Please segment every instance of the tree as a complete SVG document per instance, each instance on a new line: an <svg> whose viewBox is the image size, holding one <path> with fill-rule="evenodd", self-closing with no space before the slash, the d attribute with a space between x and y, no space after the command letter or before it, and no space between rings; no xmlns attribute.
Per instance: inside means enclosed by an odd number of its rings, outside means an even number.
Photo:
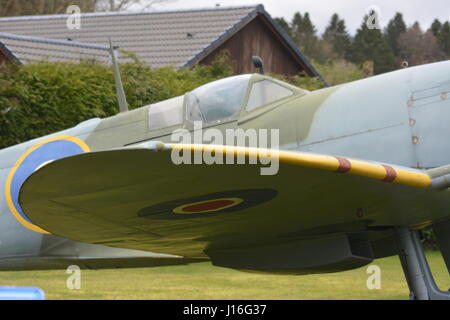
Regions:
<svg viewBox="0 0 450 320"><path fill-rule="evenodd" d="M291 22L291 28L292 35L291 33L292 38L297 45L300 46L302 31L303 18L300 12L296 12L293 17L292 21Z"/></svg>
<svg viewBox="0 0 450 320"><path fill-rule="evenodd" d="M291 27L287 21L283 18L282 17L280 18L276 18L274 19L278 24L286 33L287 34L291 37L292 37L292 31Z"/></svg>
<svg viewBox="0 0 450 320"><path fill-rule="evenodd" d="M306 56L310 57L314 57L317 52L318 48L318 39L316 33L317 32L315 27L310 19L309 13L306 12L303 16L299 12L295 13L291 23L292 37L294 41L300 48Z"/></svg>
<svg viewBox="0 0 450 320"><path fill-rule="evenodd" d="M437 37L440 33L442 27L442 23L437 19L435 19L432 24L429 30L430 31L434 34L433 35Z"/></svg>
<svg viewBox="0 0 450 320"><path fill-rule="evenodd" d="M333 14L329 23L323 35L323 40L327 41L331 44L336 55L340 58L348 58L351 47L351 40L349 35L346 29L345 20L340 20L338 14Z"/></svg>
<svg viewBox="0 0 450 320"><path fill-rule="evenodd" d="M402 14L397 12L394 18L389 21L388 25L385 30L385 34L386 40L389 45L391 48L393 53L396 57L399 55L398 40L401 34L402 34L407 31L406 30L406 25L403 19L403 18Z"/></svg>
<svg viewBox="0 0 450 320"><path fill-rule="evenodd" d="M105 11L120 11L129 9L131 6L141 4L140 8L143 10L148 8L156 4L163 4L174 0L0 0L0 16L19 16L30 15L53 14L59 14L66 13L67 9L70 5L78 5L82 12Z"/></svg>
<svg viewBox="0 0 450 320"><path fill-rule="evenodd" d="M368 16L364 17L362 25L357 31L353 44L353 48L351 57L351 61L358 64L362 64L369 61L373 61L373 70L374 74L379 74L397 69L397 65L392 50L380 30L376 29L369 29L366 23Z"/></svg>
<svg viewBox="0 0 450 320"><path fill-rule="evenodd" d="M356 65L344 60L336 60L332 62L324 65L315 65L320 74L332 85L336 85L358 80L365 78L366 76L362 70L356 66ZM371 76L371 74L367 75L367 76Z"/></svg>
<svg viewBox="0 0 450 320"><path fill-rule="evenodd" d="M341 58L334 50L332 43L326 40L322 39L318 39L315 43L314 47L312 50L312 54L310 51L310 57L313 62L321 64L326 64L334 62L332 61L340 60Z"/></svg>
<svg viewBox="0 0 450 320"><path fill-rule="evenodd" d="M410 66L419 65L439 61L445 58L445 56L439 46L438 41L431 30L424 33L421 29L419 23L417 22L404 33L400 36L398 40L400 56L407 61Z"/></svg>
<svg viewBox="0 0 450 320"><path fill-rule="evenodd" d="M96 0L0 0L0 16L16 16L33 15L66 13L67 8L71 5L78 5L83 12L91 12L95 10Z"/></svg>
<svg viewBox="0 0 450 320"><path fill-rule="evenodd" d="M448 21L443 24L438 36L438 42L442 51L446 54L447 58L449 58L450 56L450 24Z"/></svg>
<svg viewBox="0 0 450 320"><path fill-rule="evenodd" d="M306 48L312 48L317 40L318 39L316 35L317 30L310 19L309 14L310 13L306 12L303 17L300 36L301 38L302 45ZM308 50L310 49L305 49Z"/></svg>

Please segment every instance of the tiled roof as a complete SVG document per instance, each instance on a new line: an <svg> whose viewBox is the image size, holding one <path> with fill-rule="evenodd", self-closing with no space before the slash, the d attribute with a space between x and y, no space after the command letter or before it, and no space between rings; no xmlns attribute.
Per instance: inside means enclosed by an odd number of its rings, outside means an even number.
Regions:
<svg viewBox="0 0 450 320"><path fill-rule="evenodd" d="M68 40L82 44L109 45L109 38L122 50L133 53L141 60L156 68L167 66L177 67L194 65L214 50L259 15L263 16L272 26L275 31L287 45L310 76L317 76L323 83L327 85L325 81L280 26L271 18L262 5L241 7L219 7L213 8L170 11L135 12L91 13L81 14L81 30L70 30L67 26L68 15L54 15L0 18L0 33L48 39ZM16 56L22 62L32 61L45 59L51 61L78 61L82 59L104 61L108 58L108 52L80 46L76 47L62 44L18 40L10 37L9 39L0 39ZM120 55L120 62L130 61L125 55Z"/></svg>
<svg viewBox="0 0 450 320"><path fill-rule="evenodd" d="M225 34L244 19L258 10L259 6L246 7L220 8L178 11L107 13L81 14L81 30L69 30L66 25L68 16L64 15L32 16L24 17L0 18L0 32L28 36L65 40L69 39L76 42L107 45L110 36L114 44L124 50L132 52L155 68L170 65L178 67L186 64L216 40ZM76 60L82 58L96 57L103 60L102 53L64 46L20 41L11 39L2 40L22 61L39 60L43 58L50 60Z"/></svg>
<svg viewBox="0 0 450 320"><path fill-rule="evenodd" d="M71 41L65 41L35 37L24 36L20 36L12 34L0 33L0 46L2 42L5 47L13 53L15 60L25 63L35 61L48 61L52 62L61 61L69 62L92 61L103 63L108 63L110 58L109 57L108 47L79 43Z"/></svg>
<svg viewBox="0 0 450 320"><path fill-rule="evenodd" d="M8 59L12 61L18 61L18 59L10 50L0 39L0 53L1 53Z"/></svg>

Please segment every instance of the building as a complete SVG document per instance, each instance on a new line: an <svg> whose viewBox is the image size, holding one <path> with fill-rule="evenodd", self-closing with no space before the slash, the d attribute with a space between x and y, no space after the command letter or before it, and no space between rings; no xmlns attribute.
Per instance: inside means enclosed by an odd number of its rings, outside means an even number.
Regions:
<svg viewBox="0 0 450 320"><path fill-rule="evenodd" d="M0 65L7 62L13 61L17 62L19 61L15 55L10 51L8 47L6 47L0 40Z"/></svg>
<svg viewBox="0 0 450 320"><path fill-rule="evenodd" d="M5 54L6 60L11 61L13 60L20 63L26 63L34 61L46 61L55 62L59 61L68 62L73 62L77 63L81 60L88 61L95 61L101 63L109 63L109 47L105 46L86 43L82 43L65 40L58 40L46 38L27 36L22 36L14 34L0 33L0 43L3 42L3 47L6 53L9 51L10 55ZM1 53L1 44L0 51Z"/></svg>
<svg viewBox="0 0 450 320"><path fill-rule="evenodd" d="M22 63L46 59L52 61L73 61L88 58L103 60L106 53L87 48L84 44L103 46L107 45L110 38L121 50L135 54L138 58L155 68L166 66L181 67L189 67L199 64L209 64L225 50L229 54L233 69L236 74L256 72L250 60L253 55L259 55L264 59L266 72L290 76L303 72L308 76L321 78L319 74L293 42L264 9L262 5L243 7L217 7L208 9L144 12L87 13L81 15L81 30L70 30L67 26L68 15L55 15L0 18L0 39ZM67 42L79 43L78 49L73 49ZM120 59L124 62L129 58L122 52ZM54 43L45 39L58 40L62 43Z"/></svg>

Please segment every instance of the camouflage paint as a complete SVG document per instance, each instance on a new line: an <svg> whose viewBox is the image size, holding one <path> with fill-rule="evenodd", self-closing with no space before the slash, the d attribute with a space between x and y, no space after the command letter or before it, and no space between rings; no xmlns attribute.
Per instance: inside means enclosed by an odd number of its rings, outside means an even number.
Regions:
<svg viewBox="0 0 450 320"><path fill-rule="evenodd" d="M382 180L395 181L391 165L429 168L447 165L450 161L450 140L442 138L450 136L450 128L447 124L450 119L448 93L449 89L450 61L435 64L411 68L313 92L296 89L294 96L248 113L244 111L224 122L209 124L221 128L280 128L281 149L295 151L309 151L333 156L338 171L346 172L355 169L356 160L345 162L348 157L390 163L382 168ZM194 257L204 257L200 252L208 246L224 246L245 241L248 245L259 242L270 224L272 234L279 236L299 232L298 225L308 226L308 230L324 228L330 232L334 225L351 224L355 222L355 213L344 210L342 199L334 198L335 203L329 205L321 203L322 196L312 194L311 199L319 203L321 208L309 208L308 213L299 217L292 209L280 213L276 220L269 214L280 209L269 204L259 220L243 219L238 227L225 224L222 229L208 223L203 227L186 219L169 229L160 225L162 229L145 227L131 239L116 234L117 242L111 241L108 245L126 248L133 247L129 243L142 242L138 249L149 250L154 248L169 252L158 234L165 230L177 238L193 241L184 244L186 253ZM105 119L93 119L68 130L28 142L0 151L0 178L3 188L14 166L22 155L46 139L66 135L83 140L92 152L127 147L155 139L165 141L174 129L191 126L187 121L179 126L151 132L148 126L148 112L150 105L141 108ZM20 257L51 257L48 244L69 241L50 235L43 235L27 229L16 220L6 204L5 193L3 189L0 196L0 261ZM391 198L386 212L379 211L380 203L372 202L368 199L361 199L361 204L374 209L371 219L378 218L380 224L416 224L437 221L446 215L441 199L427 199L422 193L418 193L416 207L409 212L399 213ZM298 186L286 190L286 196L280 200L287 202L298 197L297 191L307 192L308 188ZM194 196L205 188L196 184L195 188L185 191L185 196ZM101 247L86 245L92 254L101 256ZM327 178L320 174L315 183L323 182L323 192L333 186L325 186ZM345 182L341 188L347 187L354 192L354 197L358 198L359 191L351 189L352 184ZM253 230L244 236L237 236L231 240L227 233L245 234L245 230ZM270 78L255 74L251 82ZM240 181L236 187L248 188L248 182ZM194 237L189 230L196 226L200 228ZM133 159L123 159L123 165L133 164ZM424 216L430 206L438 210ZM76 256L73 250L67 250L65 256ZM70 227L65 225L64 230L70 235ZM161 193L159 201L163 201L165 196ZM129 251L120 251L123 256ZM70 240L65 246L71 247ZM206 187L203 194L209 193ZM93 239L80 239L89 242Z"/></svg>

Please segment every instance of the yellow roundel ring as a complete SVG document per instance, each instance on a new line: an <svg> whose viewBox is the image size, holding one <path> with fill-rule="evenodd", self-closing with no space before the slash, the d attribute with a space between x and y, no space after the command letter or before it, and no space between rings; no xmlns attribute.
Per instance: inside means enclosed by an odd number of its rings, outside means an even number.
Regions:
<svg viewBox="0 0 450 320"><path fill-rule="evenodd" d="M223 210L228 208L233 207L243 202L244 200L240 198L219 198L217 199L213 199L197 202L182 205L173 209L173 213L178 214L193 214L214 212Z"/></svg>
<svg viewBox="0 0 450 320"><path fill-rule="evenodd" d="M19 203L19 195L21 186L29 176L44 165L52 161L65 157L90 151L90 149L84 141L76 137L66 135L62 135L45 139L28 149L17 161L11 169L5 184L5 196L8 207L15 218L26 228L33 231L44 234L50 233L33 224L26 216Z"/></svg>

